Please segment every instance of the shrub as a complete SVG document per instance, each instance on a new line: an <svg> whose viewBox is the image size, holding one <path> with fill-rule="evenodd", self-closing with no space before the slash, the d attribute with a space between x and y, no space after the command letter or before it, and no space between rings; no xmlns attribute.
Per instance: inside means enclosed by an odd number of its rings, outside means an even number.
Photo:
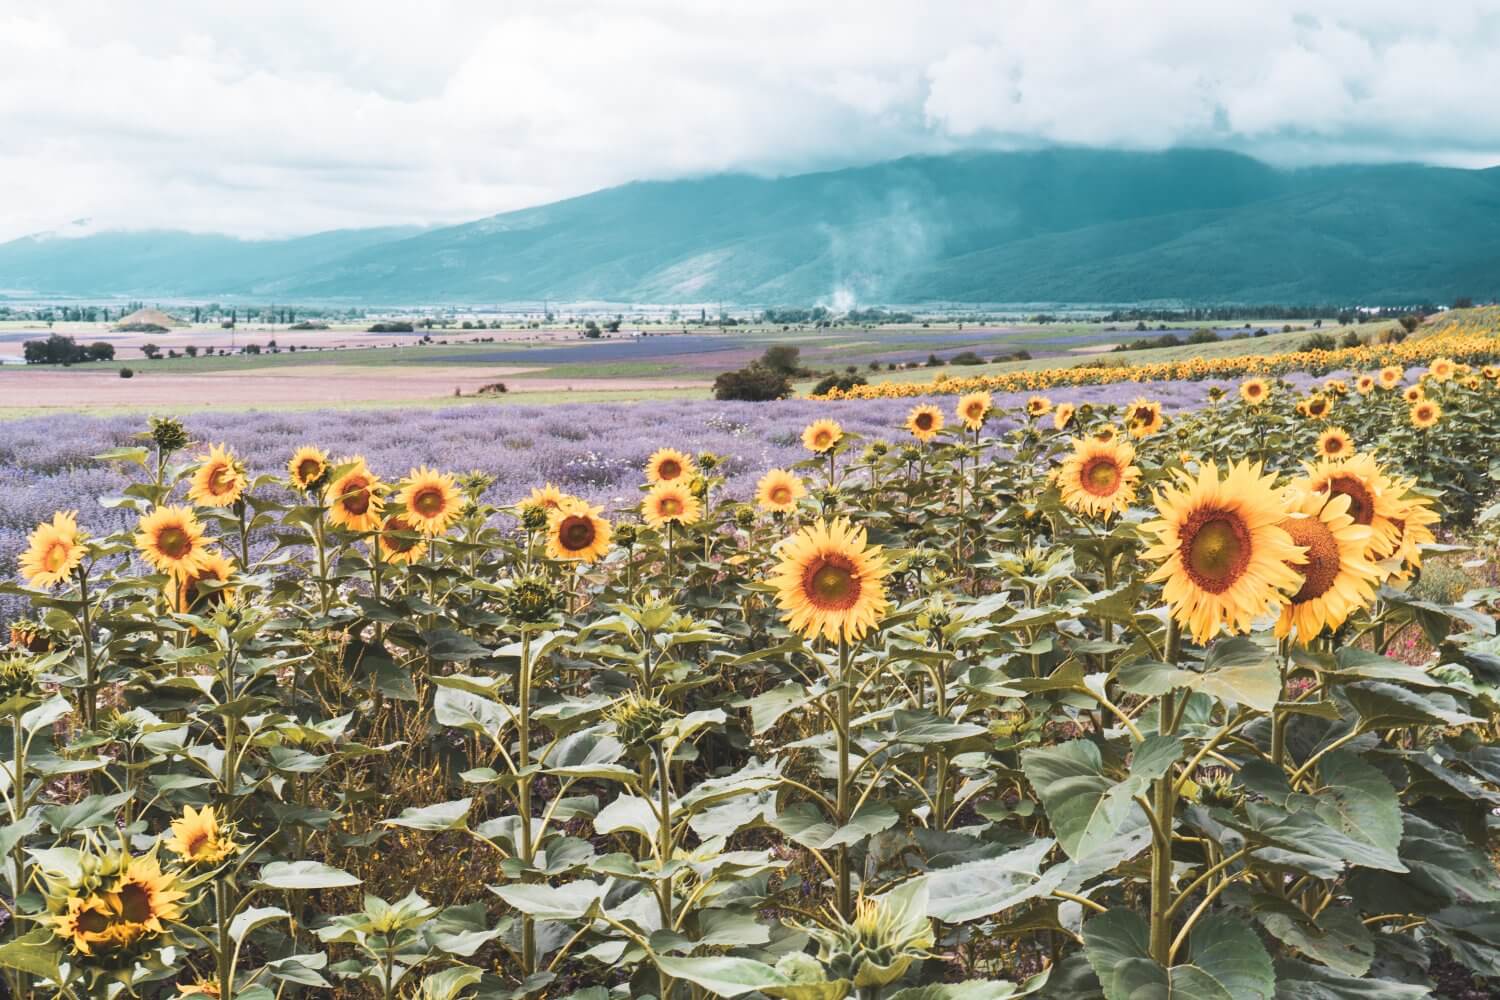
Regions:
<svg viewBox="0 0 1500 1000"><path fill-rule="evenodd" d="M966 350L955 355L949 359L949 363L955 365L966 366L979 365L984 364L984 359L972 350Z"/></svg>
<svg viewBox="0 0 1500 1000"><path fill-rule="evenodd" d="M125 379L133 378L135 374L134 370L127 366L122 366L118 373L120 378Z"/></svg>
<svg viewBox="0 0 1500 1000"><path fill-rule="evenodd" d="M855 386L868 384L867 379L858 373L845 373L828 375L818 382L811 391L811 395L823 395L835 387L841 391L847 391Z"/></svg>
<svg viewBox="0 0 1500 1000"><path fill-rule="evenodd" d="M762 402L786 398L792 394L792 387L788 376L784 373L772 370L756 362L744 368L723 373L716 377L713 388L714 398L720 400L734 400Z"/></svg>
<svg viewBox="0 0 1500 1000"><path fill-rule="evenodd" d="M409 321L383 321L372 324L366 332L379 333L415 333L415 326Z"/></svg>

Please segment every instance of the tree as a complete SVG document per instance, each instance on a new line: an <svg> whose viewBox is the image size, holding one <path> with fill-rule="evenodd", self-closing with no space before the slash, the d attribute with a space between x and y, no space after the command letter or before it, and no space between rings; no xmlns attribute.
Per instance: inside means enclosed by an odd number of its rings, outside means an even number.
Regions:
<svg viewBox="0 0 1500 1000"><path fill-rule="evenodd" d="M604 329L611 333L618 333L622 324L622 318L617 317L608 321L604 325Z"/></svg>
<svg viewBox="0 0 1500 1000"><path fill-rule="evenodd" d="M147 343L142 345L140 349L143 356L151 360L156 360L160 355L160 348L153 343Z"/></svg>
<svg viewBox="0 0 1500 1000"><path fill-rule="evenodd" d="M794 376L801 373L802 369L800 358L800 347L793 345L774 345L767 348L759 360L760 365L772 371L781 373L788 376Z"/></svg>
<svg viewBox="0 0 1500 1000"><path fill-rule="evenodd" d="M115 349L113 344L102 341L96 341L87 346L88 359L95 361L108 361L114 359Z"/></svg>
<svg viewBox="0 0 1500 1000"><path fill-rule="evenodd" d="M596 321L591 319L586 322L583 332L583 336L589 339L597 339L601 337L602 332Z"/></svg>
<svg viewBox="0 0 1500 1000"><path fill-rule="evenodd" d="M792 394L790 381L785 373L774 371L758 363L753 363L745 368L720 374L714 381L714 395L716 400L735 400L761 402L783 399Z"/></svg>

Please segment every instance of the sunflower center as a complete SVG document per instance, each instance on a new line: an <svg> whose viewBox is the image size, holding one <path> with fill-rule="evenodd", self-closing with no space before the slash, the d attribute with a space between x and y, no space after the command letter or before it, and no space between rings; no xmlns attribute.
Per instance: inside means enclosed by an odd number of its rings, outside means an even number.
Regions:
<svg viewBox="0 0 1500 1000"><path fill-rule="evenodd" d="M215 495L220 495L229 492L233 486L232 470L226 466L221 465L215 468L209 479L209 489Z"/></svg>
<svg viewBox="0 0 1500 1000"><path fill-rule="evenodd" d="M297 475L300 480L304 482L311 482L319 476L321 471L319 462L315 459L311 458L305 458L297 465Z"/></svg>
<svg viewBox="0 0 1500 1000"><path fill-rule="evenodd" d="M367 513L370 505L369 481L362 478L357 478L348 481L340 502L347 512L356 516L361 516Z"/></svg>
<svg viewBox="0 0 1500 1000"><path fill-rule="evenodd" d="M419 542L416 538L402 537L400 533L411 532L411 527L399 518L393 517L386 522L386 531L390 533L385 538L387 548L394 553L405 553L416 547Z"/></svg>
<svg viewBox="0 0 1500 1000"><path fill-rule="evenodd" d="M834 554L820 556L808 565L803 575L803 587L810 602L822 610L846 610L858 602L861 591L861 583L853 563L845 557Z"/></svg>
<svg viewBox="0 0 1500 1000"><path fill-rule="evenodd" d="M1334 455L1340 453L1344 447L1344 442L1341 438L1335 437L1331 437L1324 441L1324 450L1327 455Z"/></svg>
<svg viewBox="0 0 1500 1000"><path fill-rule="evenodd" d="M830 434L826 431L819 431L814 436L814 445L819 448L824 448L828 446L830 442Z"/></svg>
<svg viewBox="0 0 1500 1000"><path fill-rule="evenodd" d="M1184 567L1197 585L1212 593L1221 593L1231 587L1242 575L1250 560L1251 540L1248 528L1241 517L1233 511L1216 508L1205 508L1197 511L1188 519L1181 534Z"/></svg>
<svg viewBox="0 0 1500 1000"><path fill-rule="evenodd" d="M1262 394L1263 388L1257 384L1253 384L1247 387L1247 394L1253 397L1256 397Z"/></svg>
<svg viewBox="0 0 1500 1000"><path fill-rule="evenodd" d="M1132 415L1132 420L1137 423L1150 423L1154 415L1153 410L1149 407L1142 406L1135 409Z"/></svg>
<svg viewBox="0 0 1500 1000"><path fill-rule="evenodd" d="M933 418L932 414L923 412L918 414L915 418L915 424L918 429L924 431L930 430L933 425Z"/></svg>
<svg viewBox="0 0 1500 1000"><path fill-rule="evenodd" d="M668 517L674 517L680 515L683 510L683 505L679 498L670 496L661 498L659 508L661 515Z"/></svg>
<svg viewBox="0 0 1500 1000"><path fill-rule="evenodd" d="M117 893L120 903L120 914L126 921L137 923L146 921L153 915L150 890L139 883L131 882L121 887Z"/></svg>
<svg viewBox="0 0 1500 1000"><path fill-rule="evenodd" d="M1327 403L1320 400L1314 400L1309 405L1309 412L1315 416L1320 416L1327 410Z"/></svg>
<svg viewBox="0 0 1500 1000"><path fill-rule="evenodd" d="M779 505L788 503L792 500L790 488L784 485L776 485L771 488L769 495L772 502Z"/></svg>
<svg viewBox="0 0 1500 1000"><path fill-rule="evenodd" d="M433 517L441 513L445 506L444 498L441 490L435 487L419 490L414 496L412 502L412 508L424 517Z"/></svg>
<svg viewBox="0 0 1500 1000"><path fill-rule="evenodd" d="M171 559L182 559L192 552L193 545L192 540L186 531L180 527L174 526L168 526L161 530L157 537L157 548Z"/></svg>
<svg viewBox="0 0 1500 1000"><path fill-rule="evenodd" d="M1114 461L1106 456L1097 456L1090 459L1083 467L1080 474L1080 482L1084 489L1096 496L1105 497L1115 493L1121 480L1120 470Z"/></svg>
<svg viewBox="0 0 1500 1000"><path fill-rule="evenodd" d="M558 531L558 538L563 547L571 552L588 548L595 540L596 530L590 519L571 514L563 519Z"/></svg>
<svg viewBox="0 0 1500 1000"><path fill-rule="evenodd" d="M108 914L102 912L90 904L87 909L80 912L76 920L76 927L80 933L94 935L101 934L107 930L111 921Z"/></svg>
<svg viewBox="0 0 1500 1000"><path fill-rule="evenodd" d="M71 549L65 542L58 540L52 542L47 548L42 559L43 568L50 572L57 572L65 564Z"/></svg>
<svg viewBox="0 0 1500 1000"><path fill-rule="evenodd" d="M662 480L670 480L678 478L682 472L682 466L676 459L668 458L661 461L657 468L658 477Z"/></svg>
<svg viewBox="0 0 1500 1000"><path fill-rule="evenodd" d="M1374 499L1368 487L1357 477L1347 474L1338 474L1330 479L1327 487L1330 495L1344 495L1350 498L1349 514L1358 525L1371 525L1374 517Z"/></svg>
<svg viewBox="0 0 1500 1000"><path fill-rule="evenodd" d="M1281 526L1291 537L1293 543L1307 548L1305 564L1287 563L1303 577L1303 584L1292 598L1292 603L1300 604L1319 598L1331 589L1341 569L1341 556L1336 538L1321 519L1313 517L1292 518L1282 522Z"/></svg>

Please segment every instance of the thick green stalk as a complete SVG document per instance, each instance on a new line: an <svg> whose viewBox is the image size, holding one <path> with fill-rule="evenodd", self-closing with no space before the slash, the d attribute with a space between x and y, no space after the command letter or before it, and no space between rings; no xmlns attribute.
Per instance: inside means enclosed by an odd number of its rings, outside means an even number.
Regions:
<svg viewBox="0 0 1500 1000"><path fill-rule="evenodd" d="M836 739L837 743L838 775L836 806L837 810L836 824L840 828L849 822L851 792L850 771L850 753L851 685L849 676L850 652L848 640L841 636L839 643L839 661L837 723ZM839 845L837 852L836 866L837 876L837 907L842 918L846 921L853 920L854 911L851 887L851 877L847 845Z"/></svg>
<svg viewBox="0 0 1500 1000"><path fill-rule="evenodd" d="M1151 957L1163 966L1170 964L1172 938L1171 927L1173 852L1172 842L1175 807L1175 769L1169 769L1167 774L1153 782L1151 804L1159 825L1153 839L1151 863L1150 930L1149 945ZM1176 694L1168 691L1158 702L1159 732L1169 736L1174 729L1177 712ZM1167 661L1175 666L1180 656L1180 634L1175 620L1168 620Z"/></svg>
<svg viewBox="0 0 1500 1000"><path fill-rule="evenodd" d="M530 707L532 680L531 641L529 629L522 625L522 652L520 668L517 678L518 726L518 766L522 773L517 783L518 809L521 820L521 856L528 869L534 865L535 848L532 827L531 777L527 772L530 764ZM534 919L527 914L523 917L522 938L523 955L522 960L524 974L528 976L536 971L536 940Z"/></svg>

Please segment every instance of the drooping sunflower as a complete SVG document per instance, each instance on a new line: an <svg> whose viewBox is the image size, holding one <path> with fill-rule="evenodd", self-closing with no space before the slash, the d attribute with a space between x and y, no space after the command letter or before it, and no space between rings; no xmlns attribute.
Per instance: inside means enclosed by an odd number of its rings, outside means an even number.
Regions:
<svg viewBox="0 0 1500 1000"><path fill-rule="evenodd" d="M176 876L162 872L154 853L132 858L105 897L118 920L135 925L149 932L158 934L164 931L163 921L172 921L181 917L183 912L179 901L188 894L179 888Z"/></svg>
<svg viewBox="0 0 1500 1000"><path fill-rule="evenodd" d="M818 419L803 430L802 439L804 447L813 452L819 454L828 452L843 438L844 432L838 423L830 419Z"/></svg>
<svg viewBox="0 0 1500 1000"><path fill-rule="evenodd" d="M1266 401L1270 394L1270 385L1264 378L1256 377L1247 380L1241 384L1238 392L1245 403L1252 406L1258 406Z"/></svg>
<svg viewBox="0 0 1500 1000"><path fill-rule="evenodd" d="M1117 426L1112 424L1107 424L1099 427L1093 432L1093 436L1094 440L1104 443L1109 443L1115 441L1119 435L1119 430Z"/></svg>
<svg viewBox="0 0 1500 1000"><path fill-rule="evenodd" d="M1326 418L1331 408L1331 401L1325 394L1318 392L1312 394L1299 403L1298 409L1307 419L1318 420Z"/></svg>
<svg viewBox="0 0 1500 1000"><path fill-rule="evenodd" d="M207 564L212 540L204 537L204 528L190 508L182 506L165 506L157 508L139 520L134 542L145 561L158 571L169 574L180 579L203 571Z"/></svg>
<svg viewBox="0 0 1500 1000"><path fill-rule="evenodd" d="M462 514L464 500L452 475L424 467L411 471L398 496L398 501L405 509L405 521L414 528L432 536L443 534Z"/></svg>
<svg viewBox="0 0 1500 1000"><path fill-rule="evenodd" d="M962 395L957 404L957 414L967 429L976 432L981 429L993 406L991 394L984 390Z"/></svg>
<svg viewBox="0 0 1500 1000"><path fill-rule="evenodd" d="M233 588L219 587L207 592L200 586L205 582L226 583L235 571L235 561L216 551L206 552L200 568L190 573L177 577L174 595L174 609L180 613L189 613L201 611L213 606L233 603Z"/></svg>
<svg viewBox="0 0 1500 1000"><path fill-rule="evenodd" d="M66 580L81 563L85 553L84 534L77 528L77 511L55 512L51 521L39 524L28 537L28 546L19 559L19 569L29 586L40 589L47 589Z"/></svg>
<svg viewBox="0 0 1500 1000"><path fill-rule="evenodd" d="M790 628L808 638L820 635L829 640L859 641L889 610L883 581L889 570L879 547L867 545L865 529L853 527L847 519L839 518L831 522L820 519L781 543L779 565L769 581L776 589L778 603Z"/></svg>
<svg viewBox="0 0 1500 1000"><path fill-rule="evenodd" d="M1414 571L1420 568L1422 559L1422 546L1434 544L1437 540L1431 527L1441 520L1434 508L1432 499L1415 491L1416 479L1399 478L1394 480L1392 489L1400 498L1398 502L1399 508L1391 520L1397 531L1397 539L1389 561L1399 561L1399 566L1392 571L1392 578L1402 581L1409 579Z"/></svg>
<svg viewBox="0 0 1500 1000"><path fill-rule="evenodd" d="M1053 413L1053 425L1055 430L1062 431L1070 426L1076 413L1075 404L1068 402L1059 403Z"/></svg>
<svg viewBox="0 0 1500 1000"><path fill-rule="evenodd" d="M1426 396L1424 388L1419 384L1415 384L1406 388L1402 394L1402 398L1407 404L1412 405L1422 401Z"/></svg>
<svg viewBox="0 0 1500 1000"><path fill-rule="evenodd" d="M300 447L292 456L287 465L289 481L294 488L310 492L316 488L328 471L329 467L327 455L322 449L310 445Z"/></svg>
<svg viewBox="0 0 1500 1000"><path fill-rule="evenodd" d="M905 426L916 439L924 443L931 441L944 427L944 418L942 412L935 406L928 404L922 404L910 410Z"/></svg>
<svg viewBox="0 0 1500 1000"><path fill-rule="evenodd" d="M1481 372L1485 379L1492 381L1500 380L1500 365L1494 364L1487 364L1482 367Z"/></svg>
<svg viewBox="0 0 1500 1000"><path fill-rule="evenodd" d="M1041 395L1033 395L1027 401L1026 410L1029 417L1038 418L1051 412L1053 404L1049 398Z"/></svg>
<svg viewBox="0 0 1500 1000"><path fill-rule="evenodd" d="M1439 357L1432 360L1429 366L1428 373L1432 379L1438 382L1444 382L1453 378L1456 373L1456 364L1451 358Z"/></svg>
<svg viewBox="0 0 1500 1000"><path fill-rule="evenodd" d="M612 529L608 521L601 516L602 509L577 499L571 499L552 511L549 517L546 554L551 559L591 562L603 557L610 549Z"/></svg>
<svg viewBox="0 0 1500 1000"><path fill-rule="evenodd" d="M1349 514L1357 524L1371 527L1370 554L1373 559L1385 558L1394 548L1398 534L1392 519L1400 509L1391 483L1372 455L1364 453L1355 453L1340 461L1321 460L1315 464L1305 463L1306 475L1293 482L1290 487L1300 491L1350 496Z"/></svg>
<svg viewBox="0 0 1500 1000"><path fill-rule="evenodd" d="M649 526L660 529L670 524L689 525L696 523L701 518L702 508L701 502L683 483L664 481L653 486L642 501L642 517Z"/></svg>
<svg viewBox="0 0 1500 1000"><path fill-rule="evenodd" d="M689 479L696 474L696 467L693 459L684 453L672 448L661 448L654 452L648 460L644 471L649 483L669 482L680 479Z"/></svg>
<svg viewBox="0 0 1500 1000"><path fill-rule="evenodd" d="M1342 459L1352 453L1354 449L1352 438L1348 432L1341 428L1328 428L1320 433L1316 445L1316 453L1320 458L1329 459Z"/></svg>
<svg viewBox="0 0 1500 1000"><path fill-rule="evenodd" d="M1062 502L1072 510L1089 516L1104 517L1123 511L1134 501L1136 488L1142 472L1134 463L1135 449L1128 441L1108 442L1087 438L1074 441L1074 450L1060 465L1056 479Z"/></svg>
<svg viewBox="0 0 1500 1000"><path fill-rule="evenodd" d="M575 499L548 481L542 488L533 488L529 496L521 500L517 506L524 508L535 508L550 512L557 509L565 503Z"/></svg>
<svg viewBox="0 0 1500 1000"><path fill-rule="evenodd" d="M774 513L789 513L795 510L799 499L806 495L806 490L801 478L786 470L772 468L758 481L756 493L756 501L763 511Z"/></svg>
<svg viewBox="0 0 1500 1000"><path fill-rule="evenodd" d="M369 468L362 457L355 457L342 464L349 464L350 468L333 480L327 488L325 498L330 512L329 517L334 524L353 532L368 532L378 528L383 510L385 486Z"/></svg>
<svg viewBox="0 0 1500 1000"><path fill-rule="evenodd" d="M181 818L172 820L170 826L172 836L163 842L165 847L188 862L196 864L215 864L238 852L238 846L230 832L221 828L213 806L208 804L200 812L187 804Z"/></svg>
<svg viewBox="0 0 1500 1000"><path fill-rule="evenodd" d="M1357 392L1361 395L1367 395L1376 387L1376 376L1369 374L1360 374L1356 380L1355 387Z"/></svg>
<svg viewBox="0 0 1500 1000"><path fill-rule="evenodd" d="M428 545L423 536L424 532L399 512L384 517L378 539L380 556L382 560L395 565L411 564L420 561L426 554Z"/></svg>
<svg viewBox="0 0 1500 1000"><path fill-rule="evenodd" d="M1142 528L1159 539L1143 555L1162 563L1148 579L1164 582L1163 595L1177 621L1201 644L1223 629L1246 633L1256 618L1278 610L1285 594L1297 590L1302 580L1292 567L1304 554L1280 525L1285 510L1273 476L1263 475L1261 466L1246 461L1229 466L1222 480L1215 462L1203 463L1197 477L1177 469L1177 482L1156 493L1155 501L1160 517Z"/></svg>
<svg viewBox="0 0 1500 1000"><path fill-rule="evenodd" d="M1378 382L1381 388L1391 390L1399 386L1404 379L1405 375L1404 369L1398 365L1391 365L1381 368L1378 377Z"/></svg>
<svg viewBox="0 0 1500 1000"><path fill-rule="evenodd" d="M1323 384L1323 391L1331 397L1338 398L1347 396L1349 389L1347 382L1343 379L1337 378L1327 378Z"/></svg>
<svg viewBox="0 0 1500 1000"><path fill-rule="evenodd" d="M231 453L223 444L211 446L209 453L201 458L200 463L193 476L188 494L189 499L201 506L215 508L231 506L240 499L249 482L244 463Z"/></svg>
<svg viewBox="0 0 1500 1000"><path fill-rule="evenodd" d="M54 936L70 942L74 951L83 955L92 955L97 950L111 950L119 943L115 915L107 900L102 896L95 894L87 896L72 896L67 899L62 912L43 918L52 925Z"/></svg>
<svg viewBox="0 0 1500 1000"><path fill-rule="evenodd" d="M1381 573L1368 556L1370 528L1356 523L1349 513L1350 501L1347 496L1292 491L1288 495L1288 515L1279 525L1306 554L1292 565L1303 582L1282 607L1274 632L1278 638L1287 637L1295 626L1298 640L1305 644L1327 629L1337 629L1353 613L1372 603Z"/></svg>
<svg viewBox="0 0 1500 1000"><path fill-rule="evenodd" d="M1128 407L1126 413L1126 423L1129 434L1138 439L1147 437L1159 431L1164 423L1161 402L1149 400L1138 396Z"/></svg>
<svg viewBox="0 0 1500 1000"><path fill-rule="evenodd" d="M1437 403L1431 400L1421 400L1410 408L1409 414L1412 425L1421 430L1429 429L1441 421L1442 409Z"/></svg>

